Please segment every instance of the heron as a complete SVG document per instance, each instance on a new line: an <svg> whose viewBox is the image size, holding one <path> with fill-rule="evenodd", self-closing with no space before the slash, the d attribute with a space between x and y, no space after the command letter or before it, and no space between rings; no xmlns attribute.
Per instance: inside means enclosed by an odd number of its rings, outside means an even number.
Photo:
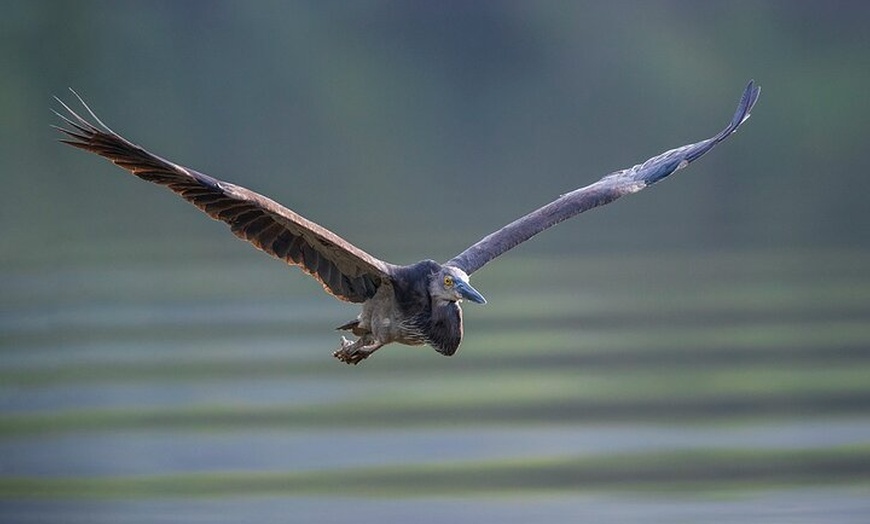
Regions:
<svg viewBox="0 0 870 524"><path fill-rule="evenodd" d="M608 204L625 195L637 192L660 181L698 159L734 133L747 119L760 94L760 87L751 80L745 88L732 119L722 131L706 140L669 150L632 167L613 172L593 183L567 193L486 236L444 263L428 259L409 265L392 264L375 257L327 229L272 200L247 188L224 181L164 159L129 141L107 127L75 91L70 89L91 119L83 117L58 98L54 97L67 113L52 110L63 122L55 128L65 134L59 141L103 157L143 180L164 186L215 219L226 223L235 235L270 255L300 269L318 281L327 293L342 301L363 305L357 317L336 329L351 332L355 341L343 336L333 356L342 362L356 365L387 344L428 345L444 356L455 355L463 338L462 300L485 305L485 297L469 283L469 277L492 260L543 231L585 211Z"/></svg>

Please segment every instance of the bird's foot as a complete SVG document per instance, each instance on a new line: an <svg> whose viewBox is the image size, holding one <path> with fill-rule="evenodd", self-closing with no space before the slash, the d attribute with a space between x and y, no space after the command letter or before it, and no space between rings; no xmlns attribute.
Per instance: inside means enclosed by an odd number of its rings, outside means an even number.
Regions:
<svg viewBox="0 0 870 524"><path fill-rule="evenodd" d="M348 340L346 337L341 337L341 347L333 353L333 356L342 362L349 364L355 365L367 358L376 350L382 346L382 344L375 344L365 345L366 340L362 339L355 341Z"/></svg>

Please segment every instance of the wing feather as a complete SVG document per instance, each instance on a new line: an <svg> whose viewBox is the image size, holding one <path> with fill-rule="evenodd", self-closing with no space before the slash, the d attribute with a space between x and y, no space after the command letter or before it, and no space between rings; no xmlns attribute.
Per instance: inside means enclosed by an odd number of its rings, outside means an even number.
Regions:
<svg viewBox="0 0 870 524"><path fill-rule="evenodd" d="M575 190L524 216L485 237L445 263L461 269L467 274L471 274L493 259L537 234L559 223L587 210L610 203L624 195L637 192L661 180L699 158L737 130L740 125L748 119L760 93L760 87L750 81L744 91L737 109L730 123L720 133L706 140L667 151L631 168L615 172L588 186Z"/></svg>
<svg viewBox="0 0 870 524"><path fill-rule="evenodd" d="M55 127L68 136L62 142L104 157L142 179L165 186L215 219L227 223L233 233L263 251L301 269L319 281L329 293L340 299L351 302L362 302L371 297L382 281L389 278L395 266L375 258L337 235L266 197L243 187L219 180L168 161L128 141L103 124L77 94L73 91L95 123L88 121L57 99L68 114L55 113L65 122L66 127Z"/></svg>

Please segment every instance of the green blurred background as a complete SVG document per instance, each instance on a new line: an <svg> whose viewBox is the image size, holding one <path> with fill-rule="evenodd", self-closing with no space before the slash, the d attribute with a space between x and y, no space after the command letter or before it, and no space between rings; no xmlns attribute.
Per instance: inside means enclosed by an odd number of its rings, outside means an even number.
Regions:
<svg viewBox="0 0 870 524"><path fill-rule="evenodd" d="M0 519L6 522L298 521L353 522L574 522L578 521L863 522L870 517L870 218L865 152L870 111L870 3L825 1L407 2L78 2L0 0L0 172L4 193L0 224ZM445 359L430 349L389 346L355 369L331 358L339 337L331 328L355 316L358 308L333 301L310 279L257 252L162 188L142 183L104 161L56 143L54 94L71 103L74 87L111 128L166 158L264 193L394 264L447 259L478 238L554 197L673 147L708 137L725 125L750 77L764 87L752 118L734 137L672 180L548 231L473 276L490 305L465 307L466 340L458 356Z"/></svg>

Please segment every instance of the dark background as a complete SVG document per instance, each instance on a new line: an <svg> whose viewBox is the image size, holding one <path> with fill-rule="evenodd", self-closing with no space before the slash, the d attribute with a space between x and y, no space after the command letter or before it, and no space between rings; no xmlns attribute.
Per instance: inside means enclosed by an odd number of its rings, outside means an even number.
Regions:
<svg viewBox="0 0 870 524"><path fill-rule="evenodd" d="M153 188L144 188L91 159L52 144L52 95L71 101L67 86L77 90L109 126L154 151L196 169L249 186L334 229L386 259L407 263L427 255L444 260L483 234L562 193L675 146L709 136L725 124L746 81L754 77L765 89L751 126L675 184L606 213L593 213L523 249L550 252L716 247L833 248L866 246L868 176L862 171L866 124L870 120L867 9L855 2L746 2L293 2L4 2L2 28L2 169L6 199L0 222L3 260L45 263L66 258L84 243L106 245L119 257L139 256L113 241L168 242L174 251L191 239L226 246L220 229Z"/></svg>
<svg viewBox="0 0 870 524"><path fill-rule="evenodd" d="M870 513L866 490L870 476L870 189L865 156L870 107L870 3L825 1L403 2L250 2L10 1L0 1L0 447L0 514L10 522L451 521L862 522ZM355 369L330 358L338 340L333 329L358 311L325 295L314 281L257 252L164 189L143 183L106 162L57 143L54 95L77 108L72 86L111 128L163 157L265 194L388 261L446 260L482 236L559 195L676 146L710 137L728 122L747 81L754 78L764 89L749 123L709 155L660 185L547 231L473 276L489 305L465 307L466 341L457 357L443 358L430 349L389 346Z"/></svg>

